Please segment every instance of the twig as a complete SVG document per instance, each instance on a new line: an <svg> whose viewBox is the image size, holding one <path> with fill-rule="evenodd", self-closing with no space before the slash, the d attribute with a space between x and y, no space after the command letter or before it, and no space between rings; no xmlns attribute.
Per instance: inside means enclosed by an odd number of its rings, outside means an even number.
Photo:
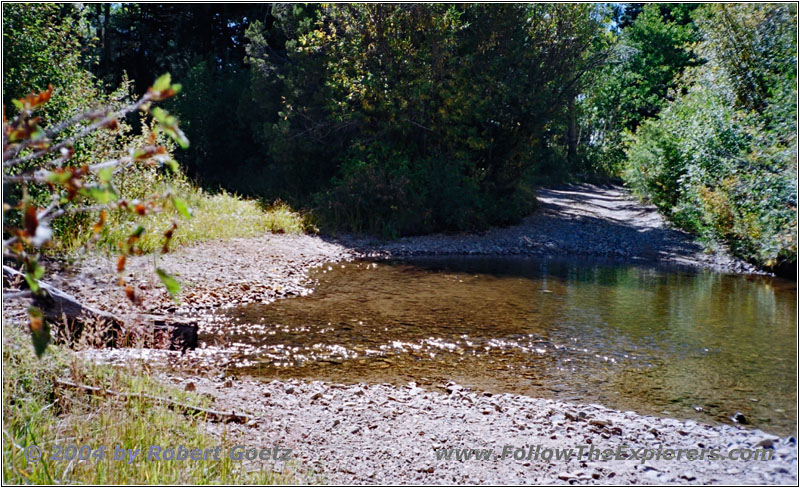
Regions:
<svg viewBox="0 0 800 488"><path fill-rule="evenodd" d="M87 385L79 384L66 380L56 378L55 383L60 386L83 390L95 395L116 397L128 399L129 398L144 398L165 404L171 408L177 407L183 410L185 414L193 415L200 414L205 415L206 419L211 421L243 423L254 419L254 417L244 414L238 414L234 412L223 412L185 404L171 399L140 393L139 394L113 391Z"/></svg>
<svg viewBox="0 0 800 488"><path fill-rule="evenodd" d="M29 290L23 290L19 291L4 291L2 295L3 300L9 299L22 298L29 298L33 296L32 292Z"/></svg>
<svg viewBox="0 0 800 488"><path fill-rule="evenodd" d="M3 167L9 167L29 161L50 153L58 151L62 148L72 145L74 142L95 131L106 126L112 122L125 116L129 113L138 109L147 103L151 101L152 93L146 93L139 101L116 112L87 127L76 135L64 140L57 144L40 150L25 156L4 161ZM84 115L88 118L97 112L89 112Z"/></svg>

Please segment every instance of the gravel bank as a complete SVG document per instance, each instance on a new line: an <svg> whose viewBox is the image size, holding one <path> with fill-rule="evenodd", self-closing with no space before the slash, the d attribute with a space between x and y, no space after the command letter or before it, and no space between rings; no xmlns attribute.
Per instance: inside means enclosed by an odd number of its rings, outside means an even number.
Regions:
<svg viewBox="0 0 800 488"><path fill-rule="evenodd" d="M732 257L723 249L706 250L689 234L671 227L660 214L655 206L642 204L621 186L581 184L539 190L536 195L541 207L519 225L503 228L495 228L483 234L441 234L404 238L389 242L382 242L375 239L346 235L333 240L368 256L472 255L587 256L618 258L632 261L710 269L723 272L746 273L760 273L752 265Z"/></svg>
<svg viewBox="0 0 800 488"><path fill-rule="evenodd" d="M358 254L340 245L326 242L316 236L276 234L255 238L244 238L203 242L181 248L154 260L153 256L129 257L122 278L133 286L141 302L138 307L131 303L118 283L120 276L116 272L116 257L90 256L73 266L60 268L54 262L55 271L47 278L54 285L72 294L87 304L112 312L129 319L134 319L142 313L165 313L190 314L225 306L257 302L269 303L277 299L306 294L310 292L307 274L310 269L326 263L354 259ZM158 266L177 278L182 286L179 302L173 301L153 271Z"/></svg>
<svg viewBox="0 0 800 488"><path fill-rule="evenodd" d="M248 447L292 448L294 464L303 473L314 472L316 481L340 484L628 484L797 484L797 445L795 437L780 438L757 431L728 426L712 426L612 410L598 405L580 405L508 394L494 396L448 384L448 395L427 391L412 384L400 388L389 385L335 385L318 382L260 382L221 378L170 378L176 384L194 383L195 391L213 396L217 408L253 413L257 419L248 425L207 423L209 432ZM725 458L733 449L768 449L773 459L766 461L632 459L607 461L582 459L558 460L514 460L511 451L505 460L496 459L506 445L529 450L530 446L557 449L593 446L601 450L626 446L629 453L641 448L696 449L698 457L702 449L716 449ZM450 448L493 449L490 460L437 459L436 450ZM266 464L267 468L282 469L282 465Z"/></svg>

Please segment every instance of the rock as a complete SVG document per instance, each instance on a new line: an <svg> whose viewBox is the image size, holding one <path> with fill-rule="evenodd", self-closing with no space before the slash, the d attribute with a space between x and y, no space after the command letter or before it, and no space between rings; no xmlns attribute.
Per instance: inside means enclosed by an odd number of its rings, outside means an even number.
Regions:
<svg viewBox="0 0 800 488"><path fill-rule="evenodd" d="M745 425L749 423L746 417L740 412L736 412L731 418L732 421L736 423Z"/></svg>
<svg viewBox="0 0 800 488"><path fill-rule="evenodd" d="M655 470L649 470L644 472L644 476L649 479L651 480L658 481L661 476L661 473Z"/></svg>
<svg viewBox="0 0 800 488"><path fill-rule="evenodd" d="M774 449L774 444L780 439L770 437L766 437L762 439L756 444L756 446L768 449Z"/></svg>
<svg viewBox="0 0 800 488"><path fill-rule="evenodd" d="M450 382L445 387L448 394L452 394L457 392L461 390L463 388L462 387L452 382Z"/></svg>
<svg viewBox="0 0 800 488"><path fill-rule="evenodd" d="M192 392L196 390L196 387L194 383L192 382L188 382L185 386L185 391Z"/></svg>
<svg viewBox="0 0 800 488"><path fill-rule="evenodd" d="M605 419L590 419L589 424L594 426L601 427L606 427L612 425L612 421Z"/></svg>

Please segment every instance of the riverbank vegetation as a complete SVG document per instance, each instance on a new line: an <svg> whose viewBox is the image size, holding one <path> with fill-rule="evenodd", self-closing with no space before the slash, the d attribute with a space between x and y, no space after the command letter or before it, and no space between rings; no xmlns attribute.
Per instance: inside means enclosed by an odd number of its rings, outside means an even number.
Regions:
<svg viewBox="0 0 800 488"><path fill-rule="evenodd" d="M267 469L249 473L244 465L222 454L219 460L158 462L144 460L145 450L152 445L176 448L180 445L193 448L212 449L218 446L229 449L229 444L204 432L201 426L202 420L198 415L187 415L139 394L168 398L176 402L201 407L208 407L206 398L156 381L143 371L144 365L130 364L123 368L97 365L83 359L70 349L54 347L38 361L32 361L31 343L18 328L5 324L2 331L3 343L3 479L5 483L22 484L279 484L291 482L296 474L287 466L288 471L277 473ZM56 380L132 394L127 398L92 395L58 385ZM142 450L134 462L113 460L116 445ZM41 462L28 462L24 448L34 445L39 447L44 455ZM64 447L58 460L49 458L58 454L56 446ZM84 446L91 448L91 453L79 450ZM77 446L73 453L67 446Z"/></svg>
<svg viewBox="0 0 800 488"><path fill-rule="evenodd" d="M153 4L33 5L4 5L4 102L8 116L15 114L12 100L54 85L55 89L42 119L62 120L80 109L137 98L158 75L169 71L184 89L163 106L178 117L191 145L185 150L170 149L181 165L177 186L209 215L220 209L206 233L186 231L181 240L252 232L228 218L222 200L246 213L257 229L292 231L304 226L291 212L263 214L254 203L234 203L233 193L268 202L279 199L307 214L322 230L367 232L388 237L454 230L474 231L518 221L535 207L534 189L538 183L590 177L622 178L635 193L657 205L673 222L710 242L727 244L737 255L766 268L796 262L796 7L788 4L750 5L655 4L417 5L205 5ZM115 136L99 135L75 149L78 161L100 160L147 131L138 116L128 116ZM88 221L74 218L57 228L69 249L86 240ZM154 175L140 171L130 188L148 190Z"/></svg>
<svg viewBox="0 0 800 488"><path fill-rule="evenodd" d="M775 4L751 5L714 4L698 9L692 17L697 42L691 45L691 54L697 59L677 77L671 97L657 116L643 121L626 146L626 160L622 173L626 181L638 194L651 200L676 224L709 240L727 243L736 255L771 269L780 264L787 268L794 267L797 251L797 125L796 114L797 18L793 7ZM655 7L647 6L644 15Z"/></svg>

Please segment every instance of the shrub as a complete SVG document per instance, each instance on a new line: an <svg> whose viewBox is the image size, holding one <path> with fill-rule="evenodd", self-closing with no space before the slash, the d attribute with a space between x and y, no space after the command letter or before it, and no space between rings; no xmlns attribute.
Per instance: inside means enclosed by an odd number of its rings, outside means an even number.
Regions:
<svg viewBox="0 0 800 488"><path fill-rule="evenodd" d="M254 102L268 112L257 131L275 170L271 173L301 194L314 195L322 224L333 227L395 235L445 230L475 230L492 223L507 223L519 218L532 204L524 183L539 160L547 160L556 143L551 133L576 95L582 76L594 62L592 43L601 29L590 5L358 5L276 7L272 12L276 20L269 29L255 21L248 29L248 60L253 67Z"/></svg>
<svg viewBox="0 0 800 488"><path fill-rule="evenodd" d="M708 63L689 71L685 80L686 92L665 108L657 118L648 120L639 128L627 153L628 161L624 175L627 182L636 193L653 201L665 214L682 227L698 233L707 240L726 243L736 255L768 268L796 262L797 209L797 138L794 116L796 109L796 93L786 87L795 83L794 71L785 69L785 63L797 62L785 56L787 39L765 40L767 34L786 35L789 31L779 26L793 18L793 7L787 5L766 8L762 6L737 6L732 13L724 6L708 6L702 12L701 24L705 39L698 49L707 54ZM774 60L765 66L753 63L744 67L750 74L742 75L743 66L730 59L733 55L729 44L715 44L721 30L730 25L730 15L741 17L744 24L756 22L752 27L756 35L745 38L747 49L764 53L764 59ZM749 93L746 88L754 79L768 87Z"/></svg>

